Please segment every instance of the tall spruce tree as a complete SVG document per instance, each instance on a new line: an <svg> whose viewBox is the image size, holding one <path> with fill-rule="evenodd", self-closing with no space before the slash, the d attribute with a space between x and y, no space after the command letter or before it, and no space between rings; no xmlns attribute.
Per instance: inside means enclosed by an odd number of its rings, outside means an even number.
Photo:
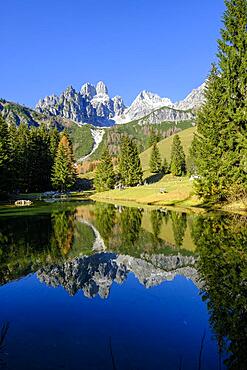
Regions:
<svg viewBox="0 0 247 370"><path fill-rule="evenodd" d="M164 175L169 173L170 171L170 167L168 162L166 158L164 158L162 166L162 170L164 174Z"/></svg>
<svg viewBox="0 0 247 370"><path fill-rule="evenodd" d="M9 172L10 158L10 148L9 143L8 128L7 124L3 118L1 114L0 115L0 194L3 192L7 191L9 188L10 170Z"/></svg>
<svg viewBox="0 0 247 370"><path fill-rule="evenodd" d="M76 180L76 172L75 168L74 163L73 151L71 143L68 138L66 133L63 133L59 143L52 172L52 184L54 188L63 192L71 188L75 184Z"/></svg>
<svg viewBox="0 0 247 370"><path fill-rule="evenodd" d="M152 147L152 150L149 164L150 170L153 173L157 173L161 172L162 168L162 162L160 153L159 149L157 145L157 141L156 143L155 141Z"/></svg>
<svg viewBox="0 0 247 370"><path fill-rule="evenodd" d="M198 133L196 137L196 147L195 164L199 178L196 183L197 193L206 200L215 201L226 200L234 188L238 194L247 193L247 79L247 0L230 0L225 2L226 8L224 16L224 26L221 32L221 38L218 42L218 64L213 66L207 82L206 97L206 102L199 113L197 120Z"/></svg>
<svg viewBox="0 0 247 370"><path fill-rule="evenodd" d="M113 188L113 187L115 183L115 175L113 167L112 159L109 152L108 148L106 147L103 152L102 156L101 161L97 167L94 182L95 187L97 192L106 191Z"/></svg>
<svg viewBox="0 0 247 370"><path fill-rule="evenodd" d="M137 185L142 182L142 178L143 174L140 161L137 145L135 144L134 140L128 137L129 136L124 136L121 141L119 161L119 172L121 177L121 181L123 185L129 186L133 186Z"/></svg>
<svg viewBox="0 0 247 370"><path fill-rule="evenodd" d="M178 135L175 135L173 141L171 151L171 161L170 166L172 175L177 176L181 176L185 175L186 171L185 155L183 149L181 142L181 141Z"/></svg>
<svg viewBox="0 0 247 370"><path fill-rule="evenodd" d="M15 185L15 190L18 190L22 192L27 192L31 190L30 182L31 178L30 173L30 160L32 160L30 156L30 131L26 123L22 122L19 126L17 130L16 140L15 147L14 156L15 154L14 162L15 160L16 180Z"/></svg>

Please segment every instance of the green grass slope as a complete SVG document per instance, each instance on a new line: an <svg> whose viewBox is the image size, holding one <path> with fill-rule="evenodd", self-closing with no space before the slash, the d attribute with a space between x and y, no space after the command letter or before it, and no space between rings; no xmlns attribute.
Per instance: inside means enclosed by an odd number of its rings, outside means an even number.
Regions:
<svg viewBox="0 0 247 370"><path fill-rule="evenodd" d="M184 130L192 126L192 121L168 122L163 122L155 124L150 124L146 121L145 124L140 124L139 120L123 124L115 125L111 127L106 129L105 134L101 143L98 148L95 152L89 159L93 160L101 158L103 146L107 146L109 148L110 152L113 156L117 156L119 152L121 139L123 135L128 135L134 139L135 139L139 148L140 152L148 148L149 144L150 130L154 129L158 135L162 138L162 137L171 135L174 130Z"/></svg>
<svg viewBox="0 0 247 370"><path fill-rule="evenodd" d="M186 156L188 156L189 152L189 148L191 144L194 134L196 130L196 127L191 127L179 132L178 134L181 140L182 145ZM174 135L171 136L162 140L158 143L158 145L162 158L166 158L169 163L170 160L171 148L174 136ZM142 167L144 172L150 171L149 170L149 164L152 148L148 148L148 149L141 153L140 156Z"/></svg>

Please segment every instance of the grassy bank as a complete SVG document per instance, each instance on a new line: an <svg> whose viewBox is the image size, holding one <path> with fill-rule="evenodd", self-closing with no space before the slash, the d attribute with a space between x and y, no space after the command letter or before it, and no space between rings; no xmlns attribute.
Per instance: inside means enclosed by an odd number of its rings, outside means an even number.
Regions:
<svg viewBox="0 0 247 370"><path fill-rule="evenodd" d="M186 158L187 158L189 153L189 149L195 133L196 129L195 127L191 127L184 130L178 133L179 137L180 137L184 152L185 152ZM170 162L171 150L172 144L174 137L174 135L171 136L162 140L158 143L158 147L162 158L166 158L167 161ZM144 172L144 177L150 176L149 165L152 149L153 148L149 148L140 154L140 158L142 166L142 168Z"/></svg>
<svg viewBox="0 0 247 370"><path fill-rule="evenodd" d="M187 177L178 178L171 175L166 175L159 181L152 184L129 188L122 190L112 190L105 192L93 194L90 198L97 201L118 202L124 202L138 205L139 204L155 206L159 207L163 206L170 207L170 206L185 209L192 209L195 211L199 211L203 209L210 210L219 210L246 214L247 212L246 203L241 201L228 204L223 203L219 204L209 205L204 204L202 200L195 195L193 187L193 182Z"/></svg>
<svg viewBox="0 0 247 370"><path fill-rule="evenodd" d="M105 192L95 194L91 197L95 200L119 200L151 205L166 206L196 207L198 207L202 204L198 197L194 195L192 182L187 177L181 178L174 177L171 175L166 175L159 181L152 184L129 188L122 190L113 190Z"/></svg>

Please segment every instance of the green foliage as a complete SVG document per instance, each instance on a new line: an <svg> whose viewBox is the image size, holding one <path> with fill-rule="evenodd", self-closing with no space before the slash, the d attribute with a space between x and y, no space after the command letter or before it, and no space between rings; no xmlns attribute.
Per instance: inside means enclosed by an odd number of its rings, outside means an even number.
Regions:
<svg viewBox="0 0 247 370"><path fill-rule="evenodd" d="M170 171L170 167L168 162L166 158L164 158L162 167L162 171L164 174L164 175L169 173Z"/></svg>
<svg viewBox="0 0 247 370"><path fill-rule="evenodd" d="M151 220L152 226L154 237L158 242L161 227L162 223L162 213L158 210L154 210L152 211L151 212Z"/></svg>
<svg viewBox="0 0 247 370"><path fill-rule="evenodd" d="M121 241L122 247L127 248L133 246L137 240L138 240L141 227L142 214L142 210L135 208L124 207L122 211L121 216L120 222L121 226Z"/></svg>
<svg viewBox="0 0 247 370"><path fill-rule="evenodd" d="M197 153L197 149L198 141L196 136L194 136L189 149L189 156L188 154L186 165L187 171L190 176L195 175L197 175L197 168L196 163Z"/></svg>
<svg viewBox="0 0 247 370"><path fill-rule="evenodd" d="M142 171L139 155L137 147L133 139L129 138L128 136L124 136L121 143L121 149L119 159L119 172L121 177L121 181L123 185L130 186L135 186L141 183L143 174Z"/></svg>
<svg viewBox="0 0 247 370"><path fill-rule="evenodd" d="M152 145L152 150L150 160L150 164L149 162L150 168L150 172L154 173L158 173L161 172L162 166L162 162L161 157L158 146L157 147L157 142L154 142L153 147Z"/></svg>
<svg viewBox="0 0 247 370"><path fill-rule="evenodd" d="M94 182L94 186L95 186L97 192L105 191L109 190L113 188L115 183L115 175L111 156L110 156L108 148L106 147L102 156L101 161L98 165L96 171Z"/></svg>
<svg viewBox="0 0 247 370"><path fill-rule="evenodd" d="M246 369L247 359L247 354L246 350L247 346L247 276L247 231L246 227L247 221L246 217L234 215L230 216L214 215L209 217L204 217L200 216L196 221L193 227L193 235L199 255L198 268L201 280L203 281L203 298L207 303L210 315L210 322L217 339L219 348L219 352L224 354L226 369L239 370Z"/></svg>
<svg viewBox="0 0 247 370"><path fill-rule="evenodd" d="M68 130L69 133L72 141L75 158L77 160L80 158L85 156L90 153L92 149L94 144L94 140L92 136L91 130L91 126L89 125L78 126L77 124L73 124Z"/></svg>
<svg viewBox="0 0 247 370"><path fill-rule="evenodd" d="M206 98L206 103L198 114L197 125L198 125L197 146L195 161L196 167L199 177L196 188L198 194L205 199L211 201L219 201L227 199L232 186L237 183L239 187L247 189L247 92L246 88L247 84L247 32L246 28L247 10L247 4L246 0L232 0L226 2L226 11L224 15L224 27L221 31L221 38L218 42L218 64L213 66L207 83Z"/></svg>
<svg viewBox="0 0 247 370"><path fill-rule="evenodd" d="M115 224L116 212L114 205L110 204L103 204L96 202L95 205L95 215L96 219L95 224L106 245L108 245L110 239L112 235L112 231Z"/></svg>
<svg viewBox="0 0 247 370"><path fill-rule="evenodd" d="M181 247L182 245L183 240L184 236L187 226L187 218L185 213L172 212L171 214L172 226L175 242L175 243L177 247Z"/></svg>
<svg viewBox="0 0 247 370"><path fill-rule="evenodd" d="M14 182L13 183L13 190L18 189L23 192L48 190L51 186L51 171L54 160L54 152L57 146L57 135L59 134L52 130L48 130L46 126L42 125L38 128L34 128L28 129L28 125L21 123L17 130L12 125L10 132L10 138L12 157L12 169Z"/></svg>
<svg viewBox="0 0 247 370"><path fill-rule="evenodd" d="M156 131L152 125L150 130L148 144L149 146L153 146L153 145L161 140L161 136L158 130Z"/></svg>
<svg viewBox="0 0 247 370"><path fill-rule="evenodd" d="M158 124L149 124L147 119L147 122L140 124L140 121L134 121L121 125L115 125L106 129L104 134L103 139L98 148L90 157L90 159L95 160L101 158L105 146L108 146L109 151L112 156L118 156L120 152L121 142L123 137L127 135L134 140L137 145L140 152L145 150L150 147L154 142L150 143L150 134L151 136L151 140L158 141L166 137L169 137L176 132L184 130L192 126L192 121L170 122L162 122Z"/></svg>
<svg viewBox="0 0 247 370"><path fill-rule="evenodd" d="M52 171L52 184L54 188L63 192L71 188L75 184L76 180L76 173L75 169L72 145L66 133L63 133L59 143Z"/></svg>
<svg viewBox="0 0 247 370"><path fill-rule="evenodd" d="M0 113L0 194L3 192L8 190L9 182L9 178L10 152L9 139L8 128L7 124L4 120Z"/></svg>
<svg viewBox="0 0 247 370"><path fill-rule="evenodd" d="M62 212L58 212L53 214L52 216L53 238L52 236L51 244L57 248L63 256L67 255L69 253L73 246L74 236L75 218L73 212L68 211L64 211Z"/></svg>
<svg viewBox="0 0 247 370"><path fill-rule="evenodd" d="M185 156L181 142L181 141L178 135L175 135L173 141L171 151L171 165L170 163L171 173L175 176L181 176L185 175L186 171Z"/></svg>

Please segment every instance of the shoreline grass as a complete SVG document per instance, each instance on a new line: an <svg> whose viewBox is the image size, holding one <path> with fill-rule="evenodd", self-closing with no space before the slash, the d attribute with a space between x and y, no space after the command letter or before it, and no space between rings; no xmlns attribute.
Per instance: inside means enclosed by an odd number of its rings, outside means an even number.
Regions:
<svg viewBox="0 0 247 370"><path fill-rule="evenodd" d="M237 202L229 204L221 204L207 205L195 195L193 188L193 182L187 177L178 178L171 175L166 175L159 181L153 184L145 185L123 189L124 190L114 190L93 194L90 198L96 201L100 201L112 203L113 202L130 203L138 205L143 205L159 207L169 207L193 211L194 212L219 211L233 212L247 214L246 205L242 202Z"/></svg>

